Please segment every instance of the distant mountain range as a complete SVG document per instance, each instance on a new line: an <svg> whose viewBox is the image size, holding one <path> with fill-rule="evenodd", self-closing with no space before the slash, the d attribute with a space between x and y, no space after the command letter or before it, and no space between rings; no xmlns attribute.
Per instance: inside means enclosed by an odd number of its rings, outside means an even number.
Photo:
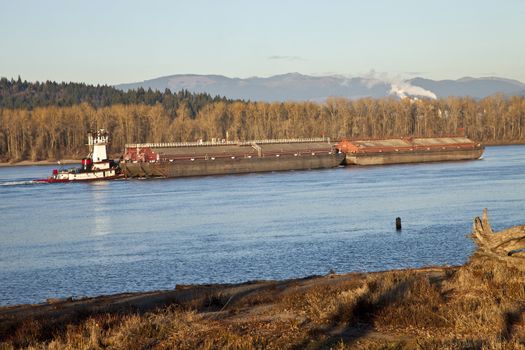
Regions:
<svg viewBox="0 0 525 350"><path fill-rule="evenodd" d="M367 97L379 98L389 96L395 96L402 98L408 96L432 98L441 98L451 96L463 97L468 96L478 99L499 93L510 96L515 95L525 96L525 84L519 81L495 77L473 78L467 77L456 80L433 80L421 78L417 78L401 81L387 81L375 78L359 77L348 78L343 76L312 76L295 73L289 73L265 78L253 77L243 79L239 78L231 78L220 75L200 75L190 74L166 76L141 82L115 85L116 89L126 90L141 88L163 91L168 88L173 92L185 89L191 92L206 92L213 96L219 95L234 99L240 99L256 101L285 101L290 100L301 101L305 100L322 101L329 97L344 97L352 99Z"/></svg>

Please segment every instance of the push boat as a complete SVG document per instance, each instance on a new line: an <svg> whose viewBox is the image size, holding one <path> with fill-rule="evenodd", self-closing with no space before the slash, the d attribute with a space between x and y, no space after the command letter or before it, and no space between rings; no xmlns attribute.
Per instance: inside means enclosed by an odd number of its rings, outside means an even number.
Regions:
<svg viewBox="0 0 525 350"><path fill-rule="evenodd" d="M105 129L101 129L95 133L88 133L88 139L89 153L87 157L82 159L81 163L81 167L77 168L63 169L54 169L52 175L46 179L35 180L38 182L52 183L61 182L70 182L108 180L123 177L117 162L108 159L106 147L109 141L109 134Z"/></svg>

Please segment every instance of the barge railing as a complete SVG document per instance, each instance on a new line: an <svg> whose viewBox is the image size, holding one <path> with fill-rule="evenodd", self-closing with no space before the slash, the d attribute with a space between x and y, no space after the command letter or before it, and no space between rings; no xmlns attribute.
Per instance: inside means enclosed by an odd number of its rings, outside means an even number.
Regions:
<svg viewBox="0 0 525 350"><path fill-rule="evenodd" d="M264 144L287 143L298 143L321 142L325 142L330 143L330 137L323 137L321 138L305 138L283 139L268 139L262 140L240 141L217 141L195 142L180 142L158 143L147 143L125 144L125 148L159 148L182 147L216 146L230 145L247 146L253 146L253 144Z"/></svg>

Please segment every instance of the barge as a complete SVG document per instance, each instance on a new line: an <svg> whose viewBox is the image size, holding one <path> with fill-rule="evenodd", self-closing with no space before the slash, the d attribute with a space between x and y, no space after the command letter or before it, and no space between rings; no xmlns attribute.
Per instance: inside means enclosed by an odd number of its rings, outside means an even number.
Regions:
<svg viewBox="0 0 525 350"><path fill-rule="evenodd" d="M312 139L293 139L259 140L236 142L227 141L217 142L152 143L138 144L126 144L124 154L120 164L121 172L127 177L152 177L167 178L193 176L233 174L245 173L330 168L338 166L343 162L345 157L328 138L314 138Z"/></svg>
<svg viewBox="0 0 525 350"><path fill-rule="evenodd" d="M337 144L337 149L346 154L345 161L346 165L374 165L429 162L468 160L478 159L482 156L484 149L482 145L467 138L458 136L459 137L419 138L397 138L373 140L354 140L356 141L343 140Z"/></svg>

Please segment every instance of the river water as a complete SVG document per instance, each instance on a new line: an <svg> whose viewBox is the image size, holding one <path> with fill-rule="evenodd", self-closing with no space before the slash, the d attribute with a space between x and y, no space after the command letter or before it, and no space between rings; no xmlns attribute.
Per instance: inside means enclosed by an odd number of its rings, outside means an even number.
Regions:
<svg viewBox="0 0 525 350"><path fill-rule="evenodd" d="M239 282L258 279L286 279L330 272L372 271L432 265L455 265L465 263L475 247L466 235L470 232L472 220L487 206L495 230L525 222L525 146L488 147L482 160L461 162L363 167L341 167L336 169L159 180L121 180L95 183L35 184L32 179L45 177L52 172L53 166L17 167L0 167L0 305L41 302L50 297L91 296L129 291L143 291L174 288L178 284ZM395 217L402 217L403 229L397 233L395 229Z"/></svg>

